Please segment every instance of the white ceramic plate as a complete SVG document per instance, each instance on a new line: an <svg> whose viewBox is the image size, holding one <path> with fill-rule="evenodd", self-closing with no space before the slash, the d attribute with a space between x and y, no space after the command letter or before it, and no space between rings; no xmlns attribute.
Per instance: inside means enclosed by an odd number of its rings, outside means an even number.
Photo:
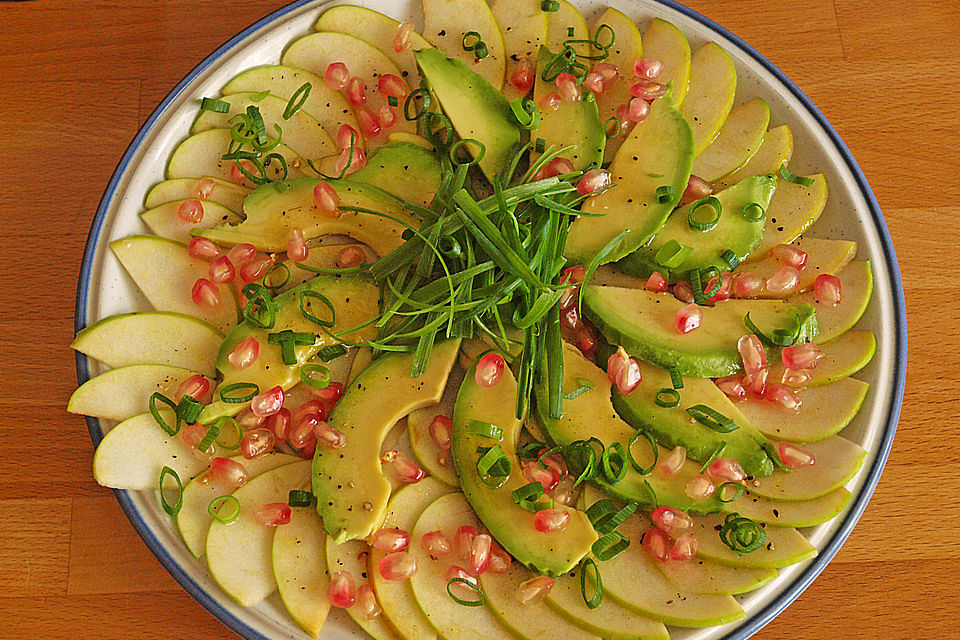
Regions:
<svg viewBox="0 0 960 640"><path fill-rule="evenodd" d="M719 43L734 59L738 73L737 103L761 96L772 106L771 127L789 123L796 139L791 168L800 173L825 172L830 189L827 208L813 229L817 236L855 240L859 245L858 259L872 260L875 283L873 300L859 327L872 329L877 337L877 356L857 377L872 384L862 410L841 435L861 444L869 453L862 470L847 486L856 495L845 513L828 523L804 532L820 550L818 559L790 567L767 586L742 598L747 617L738 623L701 630L671 630L672 638L747 638L786 607L825 567L853 528L874 489L892 443L904 387L906 355L906 325L902 287L893 248L879 208L865 178L836 131L796 85L746 43L718 25L672 0L573 0L590 22L607 6L614 6L644 25L651 17L661 17L680 27L694 48L710 39ZM278 10L237 35L199 64L160 104L134 138L108 184L91 228L77 285L76 330L116 313L150 308L107 247L109 240L147 231L137 217L148 189L163 179L166 160L179 141L185 137L197 112L199 97L217 95L220 87L238 72L256 66L277 63L285 46L299 35L308 33L322 9L346 2L300 1ZM121 506L152 552L182 586L224 623L246 639L308 638L286 615L276 595L256 608L240 608L212 582L203 562L191 556L152 493L116 491ZM352 1L422 25L419 3L401 0ZM324 626L323 638L365 638L348 617L337 611ZM77 369L80 384L102 371L100 365L77 353ZM96 445L111 425L88 417L89 432Z"/></svg>

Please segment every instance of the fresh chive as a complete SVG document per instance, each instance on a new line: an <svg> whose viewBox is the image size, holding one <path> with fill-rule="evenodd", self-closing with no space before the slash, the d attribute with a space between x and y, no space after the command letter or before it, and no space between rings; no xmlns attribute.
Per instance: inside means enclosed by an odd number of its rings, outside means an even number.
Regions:
<svg viewBox="0 0 960 640"><path fill-rule="evenodd" d="M703 425L711 429L720 433L727 433L740 428L734 421L713 409L703 404L697 404L686 409L686 412L698 422Z"/></svg>
<svg viewBox="0 0 960 640"><path fill-rule="evenodd" d="M159 478L159 485L161 504L165 512L170 516L175 517L181 509L183 504L183 485L178 473L172 468L168 466L164 466L161 471ZM177 486L177 498L176 502L172 504L168 502L164 486L166 477L172 477Z"/></svg>
<svg viewBox="0 0 960 640"><path fill-rule="evenodd" d="M293 507L308 507L312 505L314 501L314 495L309 491L297 489L289 490L288 499L288 506Z"/></svg>
<svg viewBox="0 0 960 640"><path fill-rule="evenodd" d="M529 131L537 129L540 126L541 116L538 108L534 101L528 98L516 98L509 103L513 115L521 129Z"/></svg>
<svg viewBox="0 0 960 640"><path fill-rule="evenodd" d="M629 502L622 508L618 509L613 501L609 499L602 499L590 505L585 512L594 529L600 534L604 535L613 531L625 522L628 517L638 509L637 503L633 502Z"/></svg>
<svg viewBox="0 0 960 640"><path fill-rule="evenodd" d="M298 88L290 98L286 106L282 115L284 120L288 120L294 116L302 107L305 102L308 98L312 89L312 83L306 82Z"/></svg>
<svg viewBox="0 0 960 640"><path fill-rule="evenodd" d="M480 586L460 577L456 577L447 582L447 592L451 599L461 606L475 607L486 605L486 598L484 593ZM451 590L451 586L455 584L461 584L475 592L478 597L474 600L470 600L462 599L455 595Z"/></svg>
<svg viewBox="0 0 960 640"><path fill-rule="evenodd" d="M788 182L806 187L811 187L814 183L814 178L800 176L793 173L787 168L786 164L782 164L779 169L779 174L781 178Z"/></svg>
<svg viewBox="0 0 960 640"><path fill-rule="evenodd" d="M765 530L757 523L736 513L731 513L726 516L719 533L720 540L738 555L755 551L766 543L767 537Z"/></svg>
<svg viewBox="0 0 960 640"><path fill-rule="evenodd" d="M740 498L744 492L744 487L742 483L736 482L723 482L717 489L717 497L720 502L727 503L733 502ZM728 498L724 496L727 487L734 487L734 495Z"/></svg>
<svg viewBox="0 0 960 640"><path fill-rule="evenodd" d="M159 392L155 392L150 397L148 403L149 411L156 422L169 436L174 436L180 431L182 418L178 410L178 406L170 398ZM168 405L173 410L176 420L174 425L168 424L163 418L157 406L158 401Z"/></svg>
<svg viewBox="0 0 960 640"><path fill-rule="evenodd" d="M465 164L467 166L473 166L479 163L485 155L486 149L485 145L476 139L470 138L466 138L458 141L451 145L449 151L449 155L451 162L455 165ZM460 151L465 150L470 157L470 161L464 162L460 160ZM469 146L475 147L476 151L471 150Z"/></svg>
<svg viewBox="0 0 960 640"><path fill-rule="evenodd" d="M510 493L515 504L521 505L525 503L531 503L537 501L544 493L543 485L539 481L535 482L531 482L516 489Z"/></svg>
<svg viewBox="0 0 960 640"><path fill-rule="evenodd" d="M546 147L546 142L544 138L537 137L535 141L534 150L538 153L543 153Z"/></svg>
<svg viewBox="0 0 960 640"><path fill-rule="evenodd" d="M219 421L212 424L208 425L206 433L196 446L197 450L202 453L207 453L219 436L221 427Z"/></svg>
<svg viewBox="0 0 960 640"><path fill-rule="evenodd" d="M613 531L604 535L592 544L592 553L599 561L607 561L615 557L628 548L630 544L629 540L617 531Z"/></svg>
<svg viewBox="0 0 960 640"><path fill-rule="evenodd" d="M250 96L250 100L255 103L258 103L270 95L270 91L268 90L255 93Z"/></svg>
<svg viewBox="0 0 960 640"><path fill-rule="evenodd" d="M579 386L574 390L569 393L564 395L564 399L570 400L574 399L596 387L591 381L581 378L576 378L576 381Z"/></svg>
<svg viewBox="0 0 960 640"><path fill-rule="evenodd" d="M207 511L209 515L220 523L225 525L234 522L239 516L241 511L241 507L238 499L231 495L223 495L213 498L208 505Z"/></svg>
<svg viewBox="0 0 960 640"><path fill-rule="evenodd" d="M680 394L676 389L668 388L661 388L656 394L654 400L658 406L666 408L673 408L678 406L680 402Z"/></svg>
<svg viewBox="0 0 960 640"><path fill-rule="evenodd" d="M589 284L596 270L622 241L630 232L630 229L624 229L596 253L587 266L583 281L584 285ZM582 298L586 286L580 286L578 294L578 308L582 308Z"/></svg>
<svg viewBox="0 0 960 640"><path fill-rule="evenodd" d="M303 383L312 388L324 388L328 387L332 379L331 371L326 367L318 364L304 364L300 370L300 378Z"/></svg>
<svg viewBox="0 0 960 640"><path fill-rule="evenodd" d="M740 262L739 258L733 251L729 249L725 249L721 254L721 259L725 261L729 266L731 271L735 270L739 266Z"/></svg>
<svg viewBox="0 0 960 640"><path fill-rule="evenodd" d="M673 201L675 192L673 187L670 185L664 185L657 188L656 193L657 202L661 204L665 204Z"/></svg>
<svg viewBox="0 0 960 640"><path fill-rule="evenodd" d="M499 441L502 440L503 432L500 428L490 423L476 420L470 420L466 426L466 431L472 434L477 435L482 437Z"/></svg>
<svg viewBox="0 0 960 640"><path fill-rule="evenodd" d="M688 212L687 219L688 226L695 231L702 232L706 232L716 227L720 219L722 212L722 207L719 199L714 196L707 196L698 200L691 204ZM713 211L712 215L702 216L698 213L707 207Z"/></svg>
<svg viewBox="0 0 960 640"><path fill-rule="evenodd" d="M216 421L216 424L220 430L220 435L216 443L225 449L232 450L240 449L239 448L244 435L243 431L235 418L228 416L223 416ZM233 436L233 440L225 443L223 437L230 431Z"/></svg>
<svg viewBox="0 0 960 640"><path fill-rule="evenodd" d="M605 121L604 126L605 136L608 140L619 136L622 130L622 123L620 119L615 116L611 116ZM613 123L613 127L611 130L611 121ZM659 187L658 189L658 202L659 200Z"/></svg>
<svg viewBox="0 0 960 640"><path fill-rule="evenodd" d="M705 460L698 473L703 474L712 462L719 458L726 446L726 442L721 442L714 450L709 457Z"/></svg>
<svg viewBox="0 0 960 640"><path fill-rule="evenodd" d="M586 558L581 564L580 571L580 590L585 603L589 609L596 609L601 605L604 591L603 590L601 575L598 567L594 559L590 558ZM589 569L592 569L592 580L594 583L594 590L592 595L588 597L586 588L587 574Z"/></svg>
<svg viewBox="0 0 960 640"><path fill-rule="evenodd" d="M619 442L615 442L605 449L601 458L601 468L605 479L610 485L615 485L621 481L625 476L627 472L627 456L623 445Z"/></svg>
<svg viewBox="0 0 960 640"><path fill-rule="evenodd" d="M330 300L322 294L313 290L307 289L300 292L299 297L299 305L300 311L304 318L322 327L330 328L334 326L336 322L336 312ZM309 299L315 299L330 311L330 320L323 319L313 314Z"/></svg>
<svg viewBox="0 0 960 640"><path fill-rule="evenodd" d="M657 443L652 434L641 428L636 431L629 439L627 447L627 456L632 467L636 472L643 476L649 475L655 468L658 460L659 450ZM650 444L653 454L653 461L650 466L645 468L640 466L636 461L632 453L632 448L635 441L642 436L647 439Z"/></svg>
<svg viewBox="0 0 960 640"><path fill-rule="evenodd" d="M422 87L414 90L406 97L404 104L404 115L406 120L411 121L420 119L429 109L432 99L428 90ZM415 104L417 100L420 100L420 106L418 110L411 115L410 108L410 104Z"/></svg>
<svg viewBox="0 0 960 640"><path fill-rule="evenodd" d="M289 267L284 262L278 262L271 267L264 275L262 279L262 285L273 292L282 288L288 284L290 280L291 274ZM276 272L283 272L283 280L276 283L272 275ZM282 182L277 182L273 185L287 184Z"/></svg>
<svg viewBox="0 0 960 640"><path fill-rule="evenodd" d="M227 113L230 111L231 105L227 102L223 100L214 98L204 97L201 101L201 110L206 111L212 111L216 113Z"/></svg>
<svg viewBox="0 0 960 640"><path fill-rule="evenodd" d="M676 240L670 239L659 248L654 257L655 262L660 265L667 268L675 268L681 265L693 251L693 248L688 246L681 246Z"/></svg>
<svg viewBox="0 0 960 640"><path fill-rule="evenodd" d="M330 345L321 349L318 353L318 357L325 362L329 362L347 354L347 349L341 344L334 345Z"/></svg>
<svg viewBox="0 0 960 640"><path fill-rule="evenodd" d="M259 392L259 386L251 382L237 382L221 388L218 391L220 398L223 402L238 404L251 401ZM242 393L242 395L233 395L235 392Z"/></svg>

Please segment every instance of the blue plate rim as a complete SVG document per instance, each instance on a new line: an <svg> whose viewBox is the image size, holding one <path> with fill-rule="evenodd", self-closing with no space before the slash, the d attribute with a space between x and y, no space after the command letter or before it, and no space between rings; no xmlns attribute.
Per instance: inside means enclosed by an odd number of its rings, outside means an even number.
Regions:
<svg viewBox="0 0 960 640"><path fill-rule="evenodd" d="M776 66L740 37L700 13L673 0L651 0L692 19L731 41L780 81L818 122L842 157L866 201L879 236L891 285L896 329L893 392L886 423L874 463L840 526L814 561L808 566L765 607L742 621L721 640L746 640L777 616L809 586L831 561L851 533L873 494L891 450L901 410L906 378L907 344L907 323L902 281L891 237L876 198L861 169L844 141L826 117L802 90ZM226 41L194 67L163 99L139 129L118 163L101 198L86 241L78 281L75 311L75 329L78 333L86 326L87 306L92 273L99 237L118 184L132 158L157 120L193 79L253 32L315 0L298 0L268 14ZM242 621L213 598L187 573L153 533L137 509L129 491L113 490L123 511L147 546L165 569L195 600L229 628L247 640L274 640ZM76 351L76 368L79 385L90 379L88 357ZM85 418L94 447L102 440L99 419L92 417Z"/></svg>

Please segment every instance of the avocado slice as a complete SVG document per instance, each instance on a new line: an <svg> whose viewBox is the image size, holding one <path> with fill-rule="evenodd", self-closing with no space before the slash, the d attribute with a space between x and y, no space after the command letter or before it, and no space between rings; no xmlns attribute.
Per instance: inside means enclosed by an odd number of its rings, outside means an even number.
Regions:
<svg viewBox="0 0 960 640"><path fill-rule="evenodd" d="M520 128L507 101L490 83L460 60L448 58L439 49L424 49L414 53L425 82L451 121L458 135L463 139L473 138L483 144L486 149L478 165L489 180L502 175L521 144Z"/></svg>
<svg viewBox="0 0 960 640"><path fill-rule="evenodd" d="M596 97L588 90L584 90L582 99L577 102L561 101L556 110L545 110L541 112L540 126L530 133L531 140L543 139L546 149L553 145L559 148L573 145L572 150L562 155L573 163L575 170L585 170L591 167L599 167L602 163L606 138L604 127L599 116ZM534 98L538 105L543 96L556 91L556 84L552 82L546 83L542 77L544 70L557 56L543 45L539 52L534 93Z"/></svg>
<svg viewBox="0 0 960 640"><path fill-rule="evenodd" d="M431 151L411 142L392 141L377 148L367 160L365 166L351 175L351 180L376 187L399 198L414 202L425 206L429 205L440 186L441 165L436 155Z"/></svg>
<svg viewBox="0 0 960 640"><path fill-rule="evenodd" d="M317 448L313 465L313 490L318 502L317 507L331 540L337 544L350 540L367 537L379 527L385 515L391 487L382 470L379 455L384 438L397 421L416 409L438 403L459 350L459 340L454 339L436 345L422 375L416 378L410 376L413 353L394 353L382 356L365 369L348 387L329 418L328 423L346 436L344 447L337 449Z"/></svg>
<svg viewBox="0 0 960 640"><path fill-rule="evenodd" d="M616 261L649 242L661 228L680 199L687 185L693 156L693 135L689 125L667 95L654 101L649 116L633 129L616 154L609 168L614 187L584 201L581 209L586 215L578 218L571 224L565 250L566 257L573 262L586 265L603 248L623 231L628 232L607 256L604 262ZM660 202L656 191L661 187L670 187L671 195Z"/></svg>
<svg viewBox="0 0 960 640"><path fill-rule="evenodd" d="M772 176L764 175L747 178L733 187L717 194L721 210L716 226L706 231L698 231L691 227L690 216L694 214L694 203L676 210L651 242L618 262L617 268L627 273L647 277L655 271L662 273L671 283L683 277L691 270L712 267L722 270L729 270L730 264L720 256L726 250L732 251L742 262L760 245L764 227L764 218L752 222L741 213L746 206L755 203L766 209L776 188L776 179ZM665 244L672 241L694 249L681 264L671 268L663 266L657 259L657 253ZM696 211L697 220L709 220L716 212L708 206L702 205Z"/></svg>
<svg viewBox="0 0 960 640"><path fill-rule="evenodd" d="M699 328L686 334L678 333L674 325L675 314L686 304L669 294L661 294L639 289L590 285L583 289L583 305L587 315L611 344L622 346L632 355L666 369L677 368L681 374L702 378L714 378L734 374L741 370L741 359L737 347L738 339L749 332L743 321L747 313L759 329L769 336L774 329L794 330L799 322L799 342L807 342L817 334L817 319L813 305L804 303L773 300L727 300L710 307L701 307L702 320Z"/></svg>
<svg viewBox="0 0 960 640"><path fill-rule="evenodd" d="M221 389L235 383L254 383L261 393L279 385L286 390L300 382L300 367L324 347L339 343L331 334L359 325L376 316L379 311L379 290L369 278L355 276L320 275L273 298L276 316L274 326L268 329L261 328L246 320L233 329L223 341L217 359L217 368L223 375ZM311 291L326 297L335 311L335 324L326 332L302 314L301 309L300 293ZM310 333L316 337L314 344L295 346L296 364L290 365L283 364L280 344L269 344L268 335L287 330ZM228 359L238 344L249 337L255 338L260 345L258 359L243 369L237 369ZM237 414L245 405L217 400L203 408L198 421L206 425L223 416ZM327 320L331 311L315 297L306 297L303 304L314 315ZM375 328L370 326L349 332L344 338L349 341L374 338Z"/></svg>
<svg viewBox="0 0 960 640"><path fill-rule="evenodd" d="M515 451L522 424L515 416L514 403L503 400L517 397L517 382L508 368L496 386L484 387L475 382L474 370L471 366L460 388L454 408L451 456L465 496L486 526L501 545L519 561L541 573L558 576L572 569L587 554L598 537L585 513L563 505L555 507L567 512L571 518L564 530L546 534L538 532L533 525L533 513L514 503L511 493L528 484ZM489 447L498 443L510 464L510 475L501 487L494 488L484 483L477 473L478 447ZM472 421L490 423L503 430L500 442L471 432L467 428ZM546 509L548 501L544 499Z"/></svg>

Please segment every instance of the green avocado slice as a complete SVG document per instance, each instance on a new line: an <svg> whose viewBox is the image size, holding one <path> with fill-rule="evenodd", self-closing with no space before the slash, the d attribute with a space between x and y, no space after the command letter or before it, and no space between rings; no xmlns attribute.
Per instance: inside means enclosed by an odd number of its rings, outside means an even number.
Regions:
<svg viewBox="0 0 960 640"><path fill-rule="evenodd" d="M350 176L350 180L370 185L381 189L399 198L414 202L425 206L429 205L440 186L441 165L435 153L411 142L393 141L377 148L363 167Z"/></svg>

